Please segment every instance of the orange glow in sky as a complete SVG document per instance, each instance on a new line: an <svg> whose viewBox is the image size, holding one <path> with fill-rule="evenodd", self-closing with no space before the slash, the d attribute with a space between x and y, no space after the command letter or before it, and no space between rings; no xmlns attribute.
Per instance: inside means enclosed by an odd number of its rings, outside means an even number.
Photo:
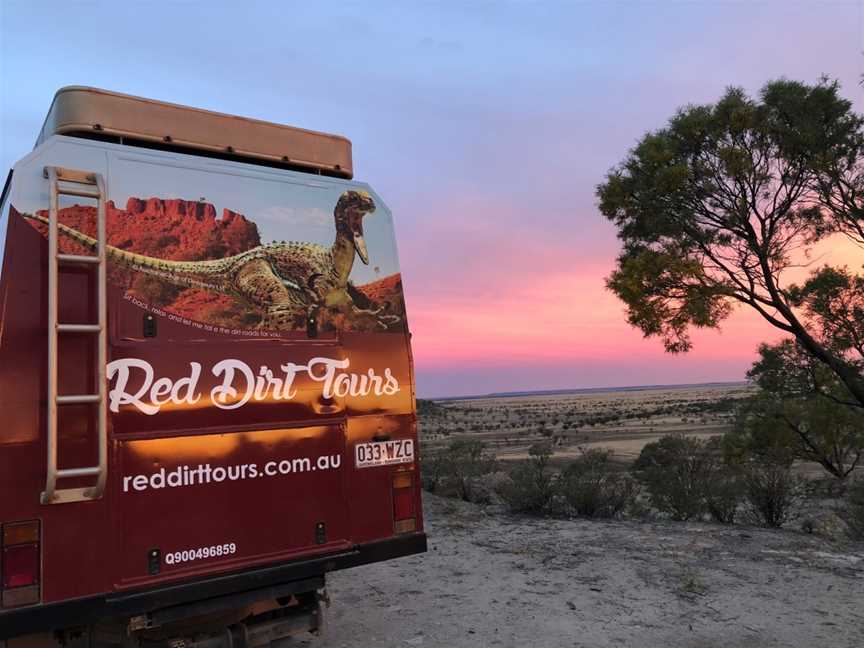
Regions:
<svg viewBox="0 0 864 648"><path fill-rule="evenodd" d="M501 290L484 293L480 299L469 284L452 286L449 291L424 296L408 304L416 363L428 370L449 370L455 365L499 369L515 383L516 368L527 363L549 369L568 367L577 374L580 366L626 366L628 360L638 358L661 367L680 367L682 378L676 382L743 379L760 343L780 340L784 334L765 322L756 312L739 305L719 330L698 330L693 332L694 349L677 357L664 353L660 339L645 339L640 332L627 324L624 305L605 286L604 279L613 270L613 254L608 263L596 262L571 269L547 270L538 277L513 270L499 275ZM811 255L808 268L791 268L784 279L788 282L800 281L813 269L825 264L859 267L864 256L851 241L838 237L818 245ZM605 375L593 371L583 378L596 386L636 384L639 380L626 374ZM721 368L712 375L699 368L717 366Z"/></svg>

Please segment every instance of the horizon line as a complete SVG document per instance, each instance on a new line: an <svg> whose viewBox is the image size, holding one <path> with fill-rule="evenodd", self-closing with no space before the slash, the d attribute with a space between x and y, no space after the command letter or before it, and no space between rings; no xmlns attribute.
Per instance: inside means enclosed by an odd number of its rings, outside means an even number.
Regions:
<svg viewBox="0 0 864 648"><path fill-rule="evenodd" d="M458 396L416 397L420 400L438 401L475 400L537 395L559 395L578 393L593 393L638 391L700 387L729 386L743 386L751 384L746 380L737 381L714 381L691 383L654 384L573 388L506 391Z"/></svg>

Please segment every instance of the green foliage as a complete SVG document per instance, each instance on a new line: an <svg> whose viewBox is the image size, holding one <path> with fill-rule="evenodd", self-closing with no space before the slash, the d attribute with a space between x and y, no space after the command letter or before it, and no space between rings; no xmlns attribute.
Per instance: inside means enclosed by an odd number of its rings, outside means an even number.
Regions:
<svg viewBox="0 0 864 648"><path fill-rule="evenodd" d="M567 466L556 483L556 490L571 512L579 516L595 518L610 518L618 516L634 503L639 491L639 484L627 474L616 470L611 463L611 452L592 448L585 452Z"/></svg>
<svg viewBox="0 0 864 648"><path fill-rule="evenodd" d="M641 450L640 454L631 466L631 470L637 473L641 473L650 469L658 469L672 464L678 455L682 453L694 440L685 436L672 434L664 436L658 440L647 444Z"/></svg>
<svg viewBox="0 0 864 648"><path fill-rule="evenodd" d="M820 338L829 342L838 353L853 351L859 357L864 356L864 277L852 274L846 267L838 268L823 266L811 274L802 286L794 285L788 289L791 303L804 311L811 329L817 332Z"/></svg>
<svg viewBox="0 0 864 648"><path fill-rule="evenodd" d="M451 488L455 496L465 501L475 501L475 479L493 471L496 465L495 457L487 451L486 444L481 441L469 439L458 439L450 442L447 448L424 459L421 469L424 487L431 492L439 491L445 484Z"/></svg>
<svg viewBox="0 0 864 648"><path fill-rule="evenodd" d="M748 373L748 378L764 391L779 399L788 399L818 395L827 398L836 404L860 407L850 393L846 384L839 379L834 371L823 362L813 357L802 344L793 339L787 339L775 344L762 344L759 349L759 357Z"/></svg>
<svg viewBox="0 0 864 648"><path fill-rule="evenodd" d="M842 480L852 473L864 455L864 409L860 408L846 387L827 366L816 360L791 339L773 345L762 345L759 350L760 357L747 376L761 388L759 395L743 408L727 441L727 448L740 455L749 453L765 460L788 464L797 459L819 463L830 475Z"/></svg>
<svg viewBox="0 0 864 648"><path fill-rule="evenodd" d="M697 519L708 513L716 522L733 523L744 492L743 483L737 468L724 462L720 439L705 440L679 435L668 435L655 442L646 445L631 468L646 486L652 504L655 508L676 520Z"/></svg>
<svg viewBox="0 0 864 648"><path fill-rule="evenodd" d="M851 537L856 540L864 540L864 479L859 479L854 485L849 488L844 504L839 512L841 517L847 525Z"/></svg>
<svg viewBox="0 0 864 648"><path fill-rule="evenodd" d="M509 481L501 485L498 490L499 495L511 511L538 514L545 512L549 509L555 492L554 485L555 477L547 470L549 461L552 455L551 445L543 443L530 446L528 460L520 464L511 472Z"/></svg>
<svg viewBox="0 0 864 648"><path fill-rule="evenodd" d="M817 271L802 287L784 286L779 277L824 236L839 232L864 245L864 119L852 111L852 103L840 97L837 83L824 79L814 86L780 79L766 85L755 99L732 87L715 104L683 107L662 129L645 135L597 189L600 212L616 225L624 250L606 284L626 304L629 322L647 335L660 338L670 353L690 350L692 328L718 327L737 303L755 310L772 325L796 337L808 354L825 364L849 390L855 401L864 407L864 389L860 367L848 354L864 357L864 308L864 279L843 270L828 268Z"/></svg>
<svg viewBox="0 0 864 648"><path fill-rule="evenodd" d="M496 463L493 455L487 451L485 443L477 440L461 439L452 441L447 450L447 460L457 488L457 496L466 501L472 501L472 479L493 471Z"/></svg>
<svg viewBox="0 0 864 648"><path fill-rule="evenodd" d="M709 464L714 461L701 442L694 438L678 435L668 435L655 442L646 445L632 468L647 487L652 505L661 512L669 514L674 520L687 520L700 517L704 513L703 492L703 482L710 468Z"/></svg>
<svg viewBox="0 0 864 648"><path fill-rule="evenodd" d="M687 331L690 326L703 327L715 327L729 314L731 307L727 299L727 290L722 287L711 286L700 263L688 259L675 250L659 251L646 248L635 254L623 256L619 259L619 267L607 279L607 287L618 295L628 306L628 322L643 331L646 336L658 336L664 340L667 350L671 352L689 351L690 341Z"/></svg>
<svg viewBox="0 0 864 648"><path fill-rule="evenodd" d="M747 466L744 475L744 485L746 505L746 519L751 523L770 528L778 528L793 518L795 506L804 495L805 485L804 480L794 474L790 466L777 463L755 462Z"/></svg>
<svg viewBox="0 0 864 648"><path fill-rule="evenodd" d="M721 442L724 456L727 462L742 466L752 459L764 462L791 465L795 459L794 447L795 443L791 430L779 419L770 416L764 417L759 413L764 405L763 399L754 399L742 406L730 431L723 435Z"/></svg>
<svg viewBox="0 0 864 648"><path fill-rule="evenodd" d="M432 400L422 399L417 398L416 401L417 416L422 418L435 417L446 417L448 414L448 409Z"/></svg>
<svg viewBox="0 0 864 648"><path fill-rule="evenodd" d="M529 458L529 462L537 466L539 470L545 470L548 466L549 463L554 452L550 443L546 442L540 442L530 446L528 452Z"/></svg>
<svg viewBox="0 0 864 648"><path fill-rule="evenodd" d="M705 510L714 521L724 524L733 524L737 519L745 493L745 484L742 472L738 467L719 462L715 462L706 476L703 486L703 499Z"/></svg>
<svg viewBox="0 0 864 648"><path fill-rule="evenodd" d="M421 457L420 471L422 488L431 493L438 492L442 482L448 474L449 470L446 451L424 453Z"/></svg>

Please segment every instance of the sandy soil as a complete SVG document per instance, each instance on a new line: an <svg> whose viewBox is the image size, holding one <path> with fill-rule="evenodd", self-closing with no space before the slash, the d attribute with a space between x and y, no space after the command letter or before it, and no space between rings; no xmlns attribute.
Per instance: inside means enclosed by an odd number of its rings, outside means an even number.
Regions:
<svg viewBox="0 0 864 648"><path fill-rule="evenodd" d="M425 495L429 553L332 574L328 586L333 602L328 612L326 636L297 643L311 648L527 646L531 648L616 646L688 648L743 647L860 648L864 643L864 545L833 545L824 539L802 533L693 523L658 523L545 520L486 512L479 506Z"/></svg>

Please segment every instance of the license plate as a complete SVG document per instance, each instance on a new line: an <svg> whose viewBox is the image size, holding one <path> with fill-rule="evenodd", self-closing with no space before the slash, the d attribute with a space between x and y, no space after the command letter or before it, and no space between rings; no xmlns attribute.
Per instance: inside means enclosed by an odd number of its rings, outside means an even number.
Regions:
<svg viewBox="0 0 864 648"><path fill-rule="evenodd" d="M414 462L414 442L410 439L397 440L363 443L357 445L355 451L356 467L361 468Z"/></svg>

